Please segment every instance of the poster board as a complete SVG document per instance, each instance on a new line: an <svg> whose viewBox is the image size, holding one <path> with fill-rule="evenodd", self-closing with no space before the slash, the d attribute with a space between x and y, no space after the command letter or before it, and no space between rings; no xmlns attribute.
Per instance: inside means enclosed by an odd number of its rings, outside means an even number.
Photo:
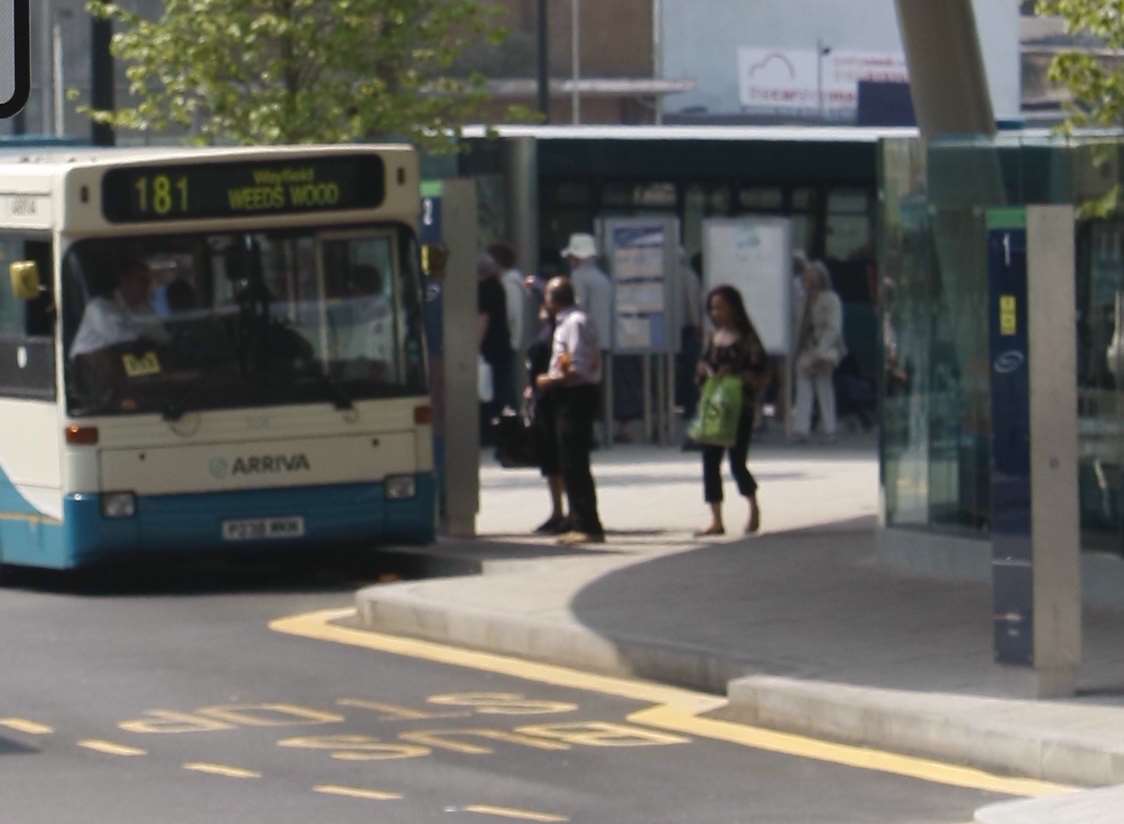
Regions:
<svg viewBox="0 0 1124 824"><path fill-rule="evenodd" d="M790 219L777 217L753 216L749 217L708 219L703 222L704 284L707 291L721 284L729 284L738 289L745 303L747 311L769 354L779 356L790 354L792 347L792 232Z"/></svg>
<svg viewBox="0 0 1124 824"><path fill-rule="evenodd" d="M677 253L679 236L677 219L655 216L648 218L605 218L601 225L607 263L613 284L613 352L645 354L677 352L680 344L678 293L680 276Z"/></svg>

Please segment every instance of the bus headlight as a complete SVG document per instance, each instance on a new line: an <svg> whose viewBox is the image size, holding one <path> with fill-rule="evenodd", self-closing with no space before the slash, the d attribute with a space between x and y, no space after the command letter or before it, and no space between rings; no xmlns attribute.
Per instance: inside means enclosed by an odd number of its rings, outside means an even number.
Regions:
<svg viewBox="0 0 1124 824"><path fill-rule="evenodd" d="M101 494L101 510L103 517L112 519L131 518L136 514L136 498L133 492L111 492Z"/></svg>
<svg viewBox="0 0 1124 824"><path fill-rule="evenodd" d="M416 492L416 483L414 475L397 475L386 477L384 484L385 492L385 497L389 500L395 500L411 498L415 496Z"/></svg>

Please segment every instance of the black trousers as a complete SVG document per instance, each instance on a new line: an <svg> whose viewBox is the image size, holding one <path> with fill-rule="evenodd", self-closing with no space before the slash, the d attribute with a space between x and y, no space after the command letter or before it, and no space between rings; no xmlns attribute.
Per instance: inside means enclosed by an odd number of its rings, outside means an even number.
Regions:
<svg viewBox="0 0 1124 824"><path fill-rule="evenodd" d="M754 405L751 397L747 394L738 425L735 444L728 450L730 468L741 495L747 497L754 496L758 485L746 465L754 419ZM719 446L704 446L702 450L705 500L708 503L720 503L723 499L723 491L720 470L723 454L727 449Z"/></svg>
<svg viewBox="0 0 1124 824"><path fill-rule="evenodd" d="M555 387L551 393L554 406L555 428L559 464L575 530L597 535L603 532L597 509L596 492L590 464L590 455L593 443L593 422L598 413L600 396L599 387L594 385L581 385L569 387Z"/></svg>

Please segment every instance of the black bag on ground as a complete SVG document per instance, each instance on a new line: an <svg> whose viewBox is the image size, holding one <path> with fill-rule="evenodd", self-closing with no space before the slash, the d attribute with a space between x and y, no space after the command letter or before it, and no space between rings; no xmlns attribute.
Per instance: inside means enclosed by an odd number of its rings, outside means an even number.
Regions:
<svg viewBox="0 0 1124 824"><path fill-rule="evenodd" d="M494 432L496 441L495 456L498 463L505 468L538 467L537 443L533 420L529 417L506 406L498 417L494 421Z"/></svg>

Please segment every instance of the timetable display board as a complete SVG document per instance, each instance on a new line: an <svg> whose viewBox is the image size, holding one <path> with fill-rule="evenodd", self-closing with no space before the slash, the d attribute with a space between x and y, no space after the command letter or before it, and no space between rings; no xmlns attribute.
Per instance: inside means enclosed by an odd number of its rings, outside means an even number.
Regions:
<svg viewBox="0 0 1124 824"><path fill-rule="evenodd" d="M385 198L385 163L376 153L323 156L305 156L271 160L206 162L183 164L126 166L106 171L102 183L102 209L106 220L115 223L136 223L378 208Z"/></svg>
<svg viewBox="0 0 1124 824"><path fill-rule="evenodd" d="M614 293L613 327L614 351L622 353L660 353L677 351L679 347L678 317L679 309L675 296L679 287L677 260L678 221L673 218L609 218L605 220L603 230Z"/></svg>

